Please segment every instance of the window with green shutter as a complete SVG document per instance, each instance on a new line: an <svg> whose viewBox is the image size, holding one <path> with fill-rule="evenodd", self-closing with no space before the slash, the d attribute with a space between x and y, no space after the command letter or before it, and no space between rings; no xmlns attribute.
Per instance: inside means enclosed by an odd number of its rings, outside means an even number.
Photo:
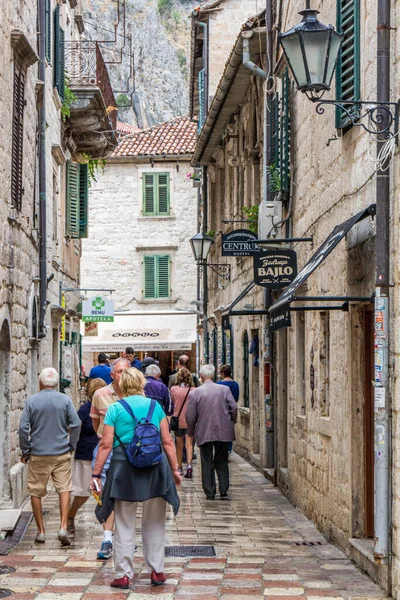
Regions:
<svg viewBox="0 0 400 600"><path fill-rule="evenodd" d="M66 235L72 238L85 238L88 234L88 169L87 165L79 164L67 160L66 171Z"/></svg>
<svg viewBox="0 0 400 600"><path fill-rule="evenodd" d="M272 97L270 105L270 151L269 174L269 187L272 194L282 193L284 201L288 199L290 194L290 164L291 142L291 122L290 99L290 81L288 69L286 69L282 79L281 93L277 93Z"/></svg>
<svg viewBox="0 0 400 600"><path fill-rule="evenodd" d="M360 4L359 0L337 0L337 29L343 33L343 41L336 71L336 97L341 100L354 101L360 100ZM336 108L336 127L342 129L351 125L351 120L344 110ZM358 112L357 107L350 107L350 111Z"/></svg>
<svg viewBox="0 0 400 600"><path fill-rule="evenodd" d="M144 299L166 299L170 298L170 255L145 255L143 258L144 271L143 276L144 283L143 290L143 295Z"/></svg>
<svg viewBox="0 0 400 600"><path fill-rule="evenodd" d="M79 208L79 164L76 164L70 161L67 161L66 170L66 235L73 238L79 238L80 227L79 226L80 213Z"/></svg>
<svg viewBox="0 0 400 600"><path fill-rule="evenodd" d="M79 167L79 238L88 238L88 170L88 164L80 164Z"/></svg>
<svg viewBox="0 0 400 600"><path fill-rule="evenodd" d="M170 173L143 173L143 216L170 216Z"/></svg>
<svg viewBox="0 0 400 600"><path fill-rule="evenodd" d="M51 0L45 0L45 57L48 62L52 61L51 60Z"/></svg>
<svg viewBox="0 0 400 600"><path fill-rule="evenodd" d="M59 94L61 100L64 101L65 95L65 35L60 26L60 6L57 5L54 12L54 50L53 73L53 82Z"/></svg>

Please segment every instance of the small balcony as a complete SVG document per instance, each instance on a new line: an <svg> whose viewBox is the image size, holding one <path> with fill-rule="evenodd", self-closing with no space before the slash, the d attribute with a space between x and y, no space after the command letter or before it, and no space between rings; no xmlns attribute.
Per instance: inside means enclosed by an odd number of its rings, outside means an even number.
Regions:
<svg viewBox="0 0 400 600"><path fill-rule="evenodd" d="M92 41L65 42L65 74L67 84L77 99L70 107L70 116L66 123L65 138L73 154L86 153L93 158L101 159L110 156L117 143L116 133L117 111L112 109L116 106L108 71L98 44Z"/></svg>

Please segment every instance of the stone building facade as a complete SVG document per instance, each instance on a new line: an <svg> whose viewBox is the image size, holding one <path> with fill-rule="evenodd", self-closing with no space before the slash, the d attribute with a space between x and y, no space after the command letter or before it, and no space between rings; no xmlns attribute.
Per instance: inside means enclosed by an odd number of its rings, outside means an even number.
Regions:
<svg viewBox="0 0 400 600"><path fill-rule="evenodd" d="M375 222L373 215L376 193L375 141L360 126L352 126L329 105L321 115L296 87L277 43L276 32L285 31L301 20L291 2L273 3L271 69L275 82L267 101L269 113L267 146L268 188L263 187L263 113L265 98L262 79L242 65L243 35L238 37L225 61L225 70L200 131L193 161L204 166L207 229L216 231L216 241L209 262L231 264L231 282L218 291L214 274L210 276L208 285L209 305L207 313L211 337L210 359L216 342L224 349L213 353L219 363L226 355L224 329L229 326L234 377L241 387L237 450L252 459L321 530L340 546L397 599L400 595L399 574L399 495L397 423L398 419L397 312L398 245L397 202L391 204L391 297L390 404L392 424L391 520L391 554L387 564L380 564L373 556L374 518L374 406L373 402L374 356ZM236 305L236 301L254 278L252 258L222 258L220 234L243 225L225 221L244 219L242 207L255 207L263 201L282 202L281 226L270 229L270 236L302 238L312 236L312 241L295 244L299 270L309 265L313 255L328 240L334 229L356 215L361 215L339 243L295 293L303 300L291 303L291 325L271 333L268 308L277 302L283 290L268 292L255 285ZM351 75L353 82L347 100L359 92L358 98L376 100L376 6L357 1L346 3L350 25L356 33ZM257 21L248 20L242 31L250 40L250 58L261 70L266 68L265 46L253 47L251 28L260 28L265 43L264 15ZM340 25L344 17L340 2L314 2L312 8L321 10L321 21ZM397 198L399 160L394 151L390 169L391 199ZM392 35L392 101L399 94L393 76L396 71L398 35ZM363 298L335 311L325 297ZM344 96L346 89L340 84L340 61L329 98ZM255 367L249 345L257 332L259 341L259 367ZM398 12L392 7L392 27L398 22ZM261 217L258 225L266 231ZM241 310L243 315L228 314Z"/></svg>
<svg viewBox="0 0 400 600"><path fill-rule="evenodd" d="M118 318L131 314L131 334L139 327L144 318L159 314L174 315L178 330L181 315L196 310L196 305L190 303L197 300L197 266L190 253L189 239L197 232L198 216L198 192L189 176L193 171L190 162L195 140L195 125L187 117L180 118L123 136L113 154L108 160L104 171L90 190L90 223L88 239L83 242L82 263L82 287L114 289L112 296ZM83 356L88 369L97 358L97 351ZM125 346L134 346L141 338L127 336ZM163 370L171 367L170 361L158 356ZM194 355L192 351L192 369L195 370ZM112 351L112 346L106 346L104 351ZM193 331L197 325L194 314ZM120 128L126 134L126 125ZM151 317L147 325L152 327Z"/></svg>
<svg viewBox="0 0 400 600"><path fill-rule="evenodd" d="M77 357L79 353L79 331L78 298L68 298L64 307L60 291L62 287L79 288L81 239L71 229L70 209L72 185L68 177L71 164L77 169L82 151L89 152L94 158L97 150L79 146L81 129L72 120L78 99L66 96L66 82L79 96L79 86L74 88L74 74L65 61L69 48L80 39L83 29L80 2L73 1L64 3L53 0L41 3L25 0L19 3L3 2L1 7L0 98L1 107L0 134L2 142L0 148L1 176L0 206L2 227L0 233L1 252L0 265L1 288L0 299L0 506L19 506L24 498L26 467L19 462L18 435L19 416L27 397L38 390L38 374L42 368L50 365L62 371L63 386L78 401L79 375ZM45 13L45 81L40 80L38 22L40 5ZM45 170L42 187L39 182L40 161L40 117L45 106L44 141ZM81 187L82 201L82 215L86 214L83 199L85 187L84 182ZM98 89L98 81L93 80L92 89ZM105 123L114 139L113 127Z"/></svg>

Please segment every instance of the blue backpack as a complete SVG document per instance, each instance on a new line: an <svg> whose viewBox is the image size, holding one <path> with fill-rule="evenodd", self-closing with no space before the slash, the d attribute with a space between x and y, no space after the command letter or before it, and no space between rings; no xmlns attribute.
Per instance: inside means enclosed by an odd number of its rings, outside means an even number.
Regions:
<svg viewBox="0 0 400 600"><path fill-rule="evenodd" d="M129 463L133 466L139 468L155 466L161 462L162 456L162 448L160 434L159 430L151 421L156 405L156 401L152 398L147 416L138 421L133 412L129 404L124 399L118 400L127 412L131 415L135 423L134 435L131 441L128 445L124 445L116 433L114 434L124 449Z"/></svg>

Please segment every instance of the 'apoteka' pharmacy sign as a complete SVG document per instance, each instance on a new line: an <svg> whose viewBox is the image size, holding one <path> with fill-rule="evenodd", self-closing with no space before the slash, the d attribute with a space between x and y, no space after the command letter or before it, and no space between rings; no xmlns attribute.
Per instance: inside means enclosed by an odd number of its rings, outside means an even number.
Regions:
<svg viewBox="0 0 400 600"><path fill-rule="evenodd" d="M291 250L286 250L273 249L275 250L261 251L254 255L254 280L256 284L263 287L275 289L285 287L291 283L297 274L297 256L295 251Z"/></svg>
<svg viewBox="0 0 400 600"><path fill-rule="evenodd" d="M82 320L85 322L114 322L114 303L103 296L96 296L82 302Z"/></svg>

